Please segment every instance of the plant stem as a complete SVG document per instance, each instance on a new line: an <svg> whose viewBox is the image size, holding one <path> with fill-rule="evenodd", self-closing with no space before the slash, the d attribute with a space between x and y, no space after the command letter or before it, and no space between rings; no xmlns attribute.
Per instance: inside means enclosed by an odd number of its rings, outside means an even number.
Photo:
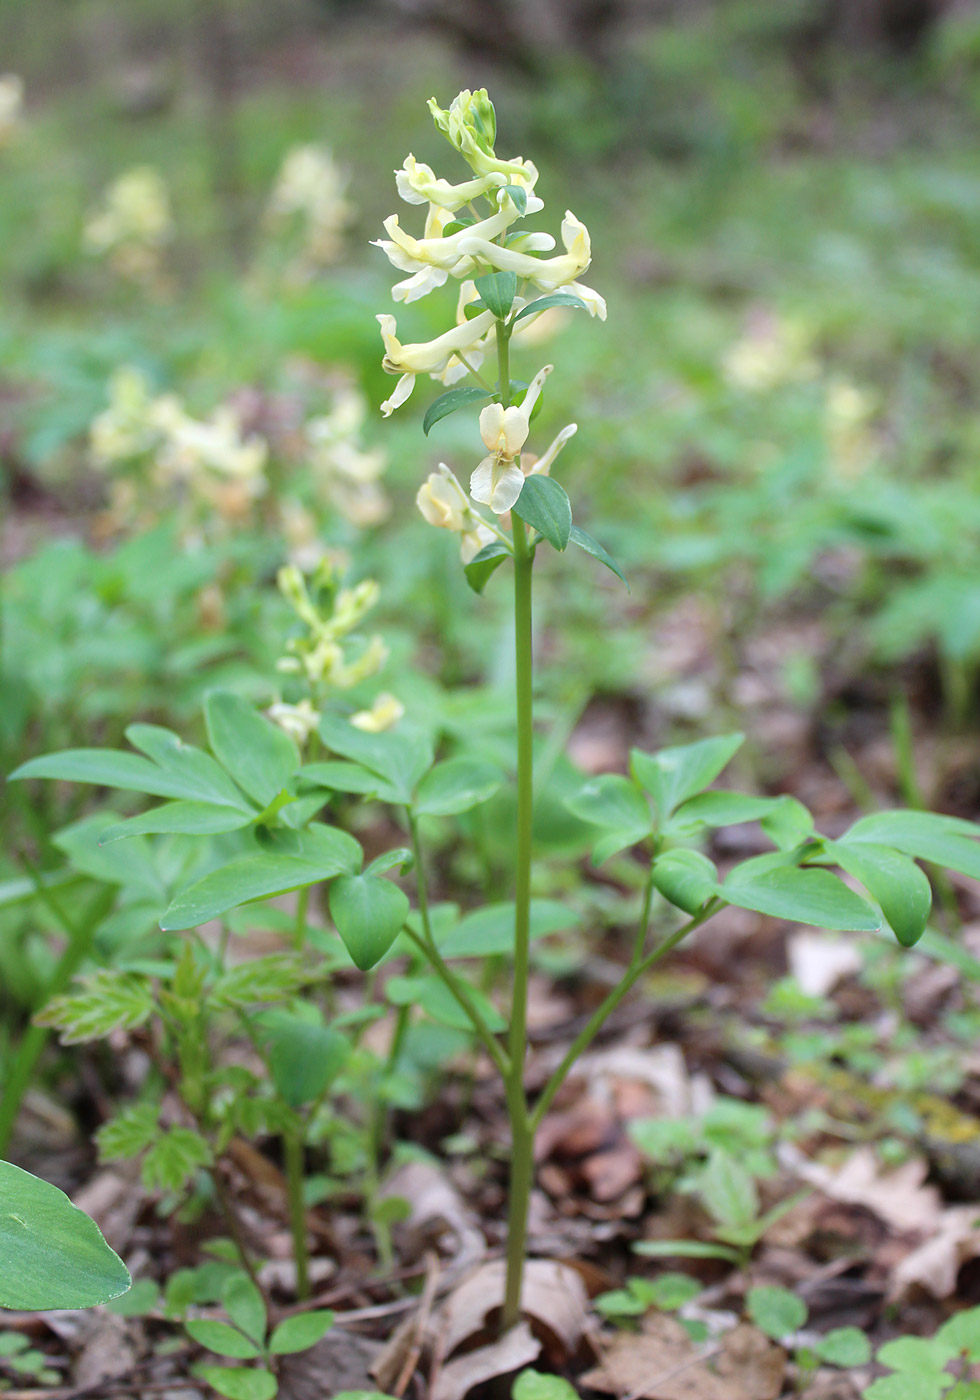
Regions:
<svg viewBox="0 0 980 1400"><path fill-rule="evenodd" d="M507 1079L511 1063L469 995L465 985L460 983L433 944L427 943L407 927L403 930L406 937L415 944L468 1017L477 1035L502 1077Z"/></svg>
<svg viewBox="0 0 980 1400"><path fill-rule="evenodd" d="M297 952L302 952L305 945L308 909L310 897L311 886L307 885L300 889L297 898L294 931L294 947Z"/></svg>
<svg viewBox="0 0 980 1400"><path fill-rule="evenodd" d="M533 1136L523 1079L527 1048L527 1009L529 970L533 791L533 723L532 586L533 555L523 521L512 515L514 551L515 662L517 750L517 814L515 840L515 929L513 986L509 1038L509 1072L505 1086L512 1138L512 1151L506 1255L507 1261L505 1297L501 1326L504 1332L520 1320L529 1202L533 1176ZM509 335L498 321L498 380L502 406L509 405Z"/></svg>
<svg viewBox="0 0 980 1400"><path fill-rule="evenodd" d="M296 1288L298 1300L305 1301L310 1295L309 1262L307 1242L306 1217L303 1194L304 1174L304 1160L302 1135L290 1129L284 1136L283 1141L290 1223L296 1272Z"/></svg>

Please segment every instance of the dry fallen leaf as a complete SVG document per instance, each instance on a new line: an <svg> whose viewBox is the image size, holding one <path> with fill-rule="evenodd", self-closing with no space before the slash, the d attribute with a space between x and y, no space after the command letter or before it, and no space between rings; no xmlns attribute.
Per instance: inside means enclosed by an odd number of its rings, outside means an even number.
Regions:
<svg viewBox="0 0 980 1400"><path fill-rule="evenodd" d="M132 1371L138 1359L137 1328L127 1320L106 1310L86 1314L86 1326L83 1345L73 1368L73 1381L79 1390L93 1388L102 1383L124 1377Z"/></svg>
<svg viewBox="0 0 980 1400"><path fill-rule="evenodd" d="M444 1252L452 1254L448 1272L461 1275L478 1263L486 1252L485 1239L474 1218L444 1170L436 1165L422 1162L410 1162L397 1170L385 1184L381 1194L382 1198L401 1198L408 1202L410 1214L400 1229L409 1236L410 1253L419 1258L427 1249L442 1246ZM453 1237L448 1244L444 1238L447 1234Z"/></svg>
<svg viewBox="0 0 980 1400"><path fill-rule="evenodd" d="M789 970L806 994L817 997L826 996L843 979L858 972L862 965L861 954L855 941L823 932L818 933L802 930L791 935L787 947Z"/></svg>
<svg viewBox="0 0 980 1400"><path fill-rule="evenodd" d="M890 1172L882 1172L872 1148L862 1147L852 1154L843 1167L835 1170L821 1163L811 1162L795 1149L783 1154L785 1164L791 1166L797 1176L813 1185L832 1199L865 1207L899 1232L934 1231L938 1228L942 1213L940 1195L937 1188L923 1185L929 1166L923 1159L910 1160Z"/></svg>
<svg viewBox="0 0 980 1400"><path fill-rule="evenodd" d="M522 1311L542 1337L555 1360L566 1360L577 1352L586 1321L586 1290L579 1273L554 1260L533 1259L526 1262L522 1294ZM446 1355L451 1355L463 1343L482 1338L488 1332L489 1322L503 1303L506 1272L505 1261L494 1261L481 1267L448 1296L434 1324L434 1330L441 1335Z"/></svg>
<svg viewBox="0 0 980 1400"><path fill-rule="evenodd" d="M608 1347L602 1364L582 1377L583 1386L637 1400L776 1400L781 1391L785 1368L785 1353L766 1339L760 1331L745 1324L736 1327L716 1345L712 1344L707 1351L696 1348L678 1320L657 1313L644 1320L643 1332L634 1334L618 1333Z"/></svg>
<svg viewBox="0 0 980 1400"><path fill-rule="evenodd" d="M444 1365L439 1372L432 1387L430 1400L461 1400L475 1387L489 1380L515 1372L536 1360L542 1348L526 1323L520 1323L495 1342L463 1354Z"/></svg>
<svg viewBox="0 0 980 1400"><path fill-rule="evenodd" d="M893 1271L894 1290L900 1293L917 1284L937 1298L944 1299L956 1293L958 1271L967 1260L980 1257L980 1209L976 1206L957 1206L943 1211L934 1234L905 1257Z"/></svg>

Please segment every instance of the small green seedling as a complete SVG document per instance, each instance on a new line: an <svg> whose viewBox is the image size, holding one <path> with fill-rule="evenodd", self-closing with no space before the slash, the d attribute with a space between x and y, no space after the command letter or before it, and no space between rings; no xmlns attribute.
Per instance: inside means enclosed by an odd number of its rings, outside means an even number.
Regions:
<svg viewBox="0 0 980 1400"><path fill-rule="evenodd" d="M749 1290L746 1300L746 1311L751 1321L770 1338L792 1352L798 1375L798 1389L804 1389L814 1371L822 1364L848 1370L870 1362L871 1348L865 1333L852 1325L834 1329L805 1345L800 1343L798 1336L808 1320L808 1309L804 1301L795 1293L778 1286L759 1286Z"/></svg>
<svg viewBox="0 0 980 1400"><path fill-rule="evenodd" d="M5 1371L19 1377L29 1377L44 1385L55 1385L60 1379L60 1375L47 1365L47 1357L40 1351L31 1347L27 1338L17 1331L0 1331L0 1372Z"/></svg>
<svg viewBox="0 0 980 1400"><path fill-rule="evenodd" d="M328 1310L317 1310L298 1314L282 1321L268 1335L268 1320L265 1302L257 1286L243 1274L237 1274L226 1282L221 1297L229 1322L207 1318L190 1318L184 1326L191 1339L206 1349L224 1357L258 1364L254 1366L227 1367L203 1364L197 1366L194 1372L228 1400L273 1400L279 1391L275 1371L275 1358L282 1355L304 1351L316 1345L333 1326L334 1314Z"/></svg>
<svg viewBox="0 0 980 1400"><path fill-rule="evenodd" d="M967 1368L980 1361L980 1306L956 1314L946 1322L932 1338L904 1337L887 1342L877 1349L876 1360L891 1370L892 1374L876 1379L864 1390L864 1400L980 1400L980 1382L967 1377Z"/></svg>

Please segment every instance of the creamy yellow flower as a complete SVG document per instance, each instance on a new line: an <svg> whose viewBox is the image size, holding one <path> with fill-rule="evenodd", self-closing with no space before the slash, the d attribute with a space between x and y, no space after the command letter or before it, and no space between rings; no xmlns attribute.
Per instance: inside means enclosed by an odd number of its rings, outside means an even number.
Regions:
<svg viewBox="0 0 980 1400"><path fill-rule="evenodd" d="M423 373L434 373L445 369L455 354L465 354L479 343L495 323L494 313L487 311L456 327L431 341L404 345L396 337L397 324L395 317L389 314L377 315L385 348L383 367L387 373L401 375L399 382L390 398L381 405L382 414L387 417L411 395L416 375Z"/></svg>
<svg viewBox="0 0 980 1400"><path fill-rule="evenodd" d="M416 503L425 520L433 526L461 533L469 528L473 513L469 499L455 476L444 463L440 463L438 472L430 474L417 493Z"/></svg>
<svg viewBox="0 0 980 1400"><path fill-rule="evenodd" d="M404 715L404 705L394 696L387 692L383 692L377 696L370 709L359 711L351 717L350 722L354 727L369 733L379 733L389 729Z"/></svg>
<svg viewBox="0 0 980 1400"><path fill-rule="evenodd" d="M547 376L554 368L549 365L541 370L530 385L522 405L505 408L496 403L484 408L480 416L481 437L490 454L482 460L471 475L470 492L475 501L489 506L497 514L503 514L514 506L523 487L524 475L516 461L527 438L531 414Z"/></svg>
<svg viewBox="0 0 980 1400"><path fill-rule="evenodd" d="M419 205L427 203L455 212L474 199L507 182L507 176L499 172L493 172L480 178L454 185L442 178L438 178L429 165L416 161L413 155L409 153L402 168L395 172L397 192L405 202Z"/></svg>
<svg viewBox="0 0 980 1400"><path fill-rule="evenodd" d="M509 247L501 247L475 232L477 226L464 231L457 244L459 252L499 270L512 271L544 292L550 292L574 282L588 267L591 261L591 243L587 227L567 210L562 223L561 234L565 253L551 258L537 258Z"/></svg>
<svg viewBox="0 0 980 1400"><path fill-rule="evenodd" d="M563 447L577 433L577 424L571 423L559 432L541 457L522 464L525 468L527 475L549 475L551 467Z"/></svg>
<svg viewBox="0 0 980 1400"><path fill-rule="evenodd" d="M526 179L532 184L537 177L537 171L531 162L518 158L508 161L497 158L493 149L496 133L495 111L485 89L475 91L463 90L453 100L448 110L440 108L434 98L429 100L429 108L437 127L460 153L478 176L503 173L511 184Z"/></svg>
<svg viewBox="0 0 980 1400"><path fill-rule="evenodd" d="M267 711L268 717L289 735L298 745L303 746L317 728L320 717L309 699L305 699L294 705L279 701L271 705Z"/></svg>
<svg viewBox="0 0 980 1400"><path fill-rule="evenodd" d="M393 288L393 296L396 301L413 302L444 283L449 275L466 276L474 267L473 261L460 251L461 240L474 236L480 239L493 239L506 230L518 216L515 206L509 201L496 214L447 236L441 235L416 239L401 228L397 213L384 220L384 227L389 236L388 240L375 240L373 245L382 248L392 265L413 275ZM436 227L448 221L435 220Z"/></svg>

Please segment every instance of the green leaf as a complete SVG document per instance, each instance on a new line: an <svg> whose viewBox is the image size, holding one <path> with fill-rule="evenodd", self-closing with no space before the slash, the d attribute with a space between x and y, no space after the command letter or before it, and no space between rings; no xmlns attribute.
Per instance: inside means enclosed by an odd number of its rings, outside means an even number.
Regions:
<svg viewBox="0 0 980 1400"><path fill-rule="evenodd" d="M155 762L174 786L171 796L226 805L239 810L252 810L240 790L216 760L204 751L185 743L173 732L161 726L146 724L132 724L125 731L128 741Z"/></svg>
<svg viewBox="0 0 980 1400"><path fill-rule="evenodd" d="M849 1369L865 1365L871 1360L871 1345L866 1333L856 1327L846 1326L829 1331L814 1344L814 1349L818 1357L827 1364Z"/></svg>
<svg viewBox="0 0 980 1400"><path fill-rule="evenodd" d="M200 798L199 792L188 794L185 783L174 779L144 757L123 751L96 748L70 750L30 760L10 773L10 780L29 778L44 778L93 784L97 786L134 791L167 798ZM240 795L237 804L223 804L247 808L245 801Z"/></svg>
<svg viewBox="0 0 980 1400"><path fill-rule="evenodd" d="M771 1339L778 1341L791 1337L805 1325L808 1315L808 1307L797 1295L782 1287L761 1286L749 1290L746 1300L748 1313L754 1323Z"/></svg>
<svg viewBox="0 0 980 1400"><path fill-rule="evenodd" d="M511 271L499 271L474 278L474 284L479 297L497 320L504 320L510 313L517 290L517 275Z"/></svg>
<svg viewBox="0 0 980 1400"><path fill-rule="evenodd" d="M932 906L932 892L927 876L911 859L888 847L871 842L840 842L825 841L824 849L846 872L861 882L880 906L889 925L900 943L906 947L914 946L925 932Z"/></svg>
<svg viewBox="0 0 980 1400"><path fill-rule="evenodd" d="M423 419L423 433L428 435L432 427L439 421L466 406L478 403L488 403L493 396L486 391L474 386L463 386L452 388L435 399L428 408Z"/></svg>
<svg viewBox="0 0 980 1400"><path fill-rule="evenodd" d="M176 800L107 827L100 836L99 845L106 845L121 839L142 834L177 834L206 835L222 833L240 829L253 822L257 813L241 811L222 805L184 800Z"/></svg>
<svg viewBox="0 0 980 1400"><path fill-rule="evenodd" d="M463 813L488 800L501 787L502 775L497 766L479 758L462 756L439 763L424 776L419 784L416 795L415 810L420 815L448 816Z"/></svg>
<svg viewBox="0 0 980 1400"><path fill-rule="evenodd" d="M538 532L558 551L564 551L569 541L572 527L572 514L569 499L563 487L548 475L531 475L526 478L517 501L512 508L513 513Z"/></svg>
<svg viewBox="0 0 980 1400"><path fill-rule="evenodd" d="M254 1368L228 1368L204 1365L194 1368L194 1374L202 1378L227 1400L274 1400L279 1391L276 1378L267 1370Z"/></svg>
<svg viewBox="0 0 980 1400"><path fill-rule="evenodd" d="M520 217L526 216L527 206L527 193L525 187L509 184L497 189L496 194L498 205L501 201L501 195L505 194L509 196L514 204Z"/></svg>
<svg viewBox="0 0 980 1400"><path fill-rule="evenodd" d="M324 786L332 791L356 793L394 804L401 803L401 793L378 774L356 763L345 761L333 760L306 765L300 772L302 780Z"/></svg>
<svg viewBox="0 0 980 1400"><path fill-rule="evenodd" d="M385 995L394 1006L418 1005L436 1022L461 1030L472 1031L472 1022L440 978L434 975L413 977L393 977L385 984ZM470 1000L480 1013L490 1031L500 1031L506 1028L506 1021L480 989L464 979L459 978L469 995Z"/></svg>
<svg viewBox="0 0 980 1400"><path fill-rule="evenodd" d="M717 1222L725 1226L740 1226L753 1222L758 1214L759 1202L754 1180L735 1156L717 1147L712 1152L707 1165L698 1176L697 1189L706 1207Z"/></svg>
<svg viewBox="0 0 980 1400"><path fill-rule="evenodd" d="M719 889L720 896L732 905L785 920L834 930L875 931L881 926L881 917L869 904L827 871L772 864L773 857L763 856L744 862L733 869Z"/></svg>
<svg viewBox="0 0 980 1400"><path fill-rule="evenodd" d="M357 868L362 858L359 844L345 832L317 824L302 833L303 852L297 855L260 851L237 858L179 891L161 918L161 929L172 931L196 927L242 904L320 882Z"/></svg>
<svg viewBox="0 0 980 1400"><path fill-rule="evenodd" d="M316 1310L291 1317L285 1320L273 1330L268 1349L274 1354L284 1354L304 1351L316 1345L332 1327L334 1320L334 1313L329 1310Z"/></svg>
<svg viewBox="0 0 980 1400"><path fill-rule="evenodd" d="M777 848L782 851L792 851L806 841L812 838L814 831L813 817L803 804L791 796L784 795L776 799L772 811L762 818L761 823L762 829Z"/></svg>
<svg viewBox="0 0 980 1400"><path fill-rule="evenodd" d="M512 1400L578 1400L579 1392L566 1380L558 1376L541 1373L531 1368L518 1374L512 1390Z"/></svg>
<svg viewBox="0 0 980 1400"><path fill-rule="evenodd" d="M521 309L514 318L514 324L524 318L555 307L564 307L574 309L588 309L586 303L579 297L572 293L559 291L539 298Z"/></svg>
<svg viewBox="0 0 980 1400"><path fill-rule="evenodd" d="M141 1173L146 1188L177 1192L182 1191L199 1168L211 1166L213 1160L211 1150L204 1138L191 1128L173 1127L159 1134L144 1158Z"/></svg>
<svg viewBox="0 0 980 1400"><path fill-rule="evenodd" d="M111 1301L107 1305L107 1311L122 1317L145 1317L157 1310L161 1303L160 1291L156 1282L151 1279L144 1278L134 1283L131 1289L119 1298Z"/></svg>
<svg viewBox="0 0 980 1400"><path fill-rule="evenodd" d="M159 1106L155 1102L129 1106L107 1122L95 1133L101 1161L132 1158L147 1149L160 1135L163 1130L159 1123Z"/></svg>
<svg viewBox="0 0 980 1400"><path fill-rule="evenodd" d="M352 960L361 971L367 971L378 963L388 951L402 929L410 907L407 897L398 887L382 877L367 875L348 875L334 881L329 890L329 906L331 917Z"/></svg>
<svg viewBox="0 0 980 1400"><path fill-rule="evenodd" d="M566 800L565 804L572 813L581 820L618 831L636 832L635 842L652 832L652 821L649 806L638 786L628 778L618 774L602 774L592 779L576 794Z"/></svg>
<svg viewBox="0 0 980 1400"><path fill-rule="evenodd" d="M334 715L322 716L319 728L322 739L330 750L357 763L384 778L398 794L398 800L407 805L411 800L416 786L433 761L431 742L425 734L404 728L379 734L367 733Z"/></svg>
<svg viewBox="0 0 980 1400"><path fill-rule="evenodd" d="M267 807L282 790L299 767L300 759L295 744L283 730L260 714L250 702L230 691L213 690L205 697L205 715L210 746L215 756L239 786L263 808Z"/></svg>
<svg viewBox="0 0 980 1400"><path fill-rule="evenodd" d="M485 906L465 916L445 939L439 942L439 951L444 959L512 955L514 950L515 922L515 907L512 901ZM558 901L545 899L532 899L530 903L530 937L534 939L567 929L581 922L581 916Z"/></svg>
<svg viewBox="0 0 980 1400"><path fill-rule="evenodd" d="M281 1001L298 989L304 981L304 969L300 959L291 955L270 955L263 957L255 958L231 967L217 978L208 996L209 1003L213 1008L240 1009L254 1006L259 1003Z"/></svg>
<svg viewBox="0 0 980 1400"><path fill-rule="evenodd" d="M261 1347L265 1338L267 1319L265 1302L261 1293L249 1277L242 1273L237 1273L224 1286L222 1292L222 1302L234 1325L253 1341Z"/></svg>
<svg viewBox="0 0 980 1400"><path fill-rule="evenodd" d="M506 558L510 557L511 551L503 542L495 540L484 546L464 568L464 574L471 589L478 594L482 594L489 579Z"/></svg>
<svg viewBox="0 0 980 1400"><path fill-rule="evenodd" d="M947 1390L952 1379L950 1375L938 1372L896 1374L873 1381L863 1392L863 1400L939 1400Z"/></svg>
<svg viewBox="0 0 980 1400"><path fill-rule="evenodd" d="M188 1320L184 1325L189 1336L200 1345L222 1356L242 1360L255 1358L260 1355L260 1348L240 1331L226 1323L216 1320L199 1318Z"/></svg>
<svg viewBox="0 0 980 1400"><path fill-rule="evenodd" d="M81 1043L103 1038L114 1031L134 1028L146 1022L154 1010L154 1000L150 980L140 975L107 970L101 970L81 980L78 989L50 1000L35 1018L38 1024L58 1029L63 1044Z"/></svg>
<svg viewBox="0 0 980 1400"><path fill-rule="evenodd" d="M569 533L569 541L577 545L587 553L603 564L621 580L629 592L629 586L625 576L612 558L601 544L585 531L573 524Z"/></svg>
<svg viewBox="0 0 980 1400"><path fill-rule="evenodd" d="M645 1257L666 1258L718 1259L737 1264L741 1262L742 1255L736 1250L723 1245L700 1241L676 1240L643 1240L632 1246L634 1252Z"/></svg>
<svg viewBox="0 0 980 1400"><path fill-rule="evenodd" d="M75 1207L64 1193L52 1185L7 1162L0 1162L0 1308L28 1311L86 1308L102 1304L127 1292L132 1280L124 1264L105 1242L95 1222Z"/></svg>
<svg viewBox="0 0 980 1400"><path fill-rule="evenodd" d="M690 915L698 913L707 901L718 892L718 872L713 862L701 853L693 850L678 848L666 852L655 861L653 868L653 885L671 903Z"/></svg>
<svg viewBox="0 0 980 1400"><path fill-rule="evenodd" d="M298 1108L319 1098L344 1067L352 1048L350 1040L341 1032L302 1015L284 1011L269 1012L261 1021L269 1068L276 1090L290 1107Z"/></svg>
<svg viewBox="0 0 980 1400"><path fill-rule="evenodd" d="M365 867L364 874L373 875L380 875L397 868L404 874L411 870L414 864L414 856L412 850L406 847L398 847L385 852L374 859Z"/></svg>
<svg viewBox="0 0 980 1400"><path fill-rule="evenodd" d="M965 1354L971 1362L980 1362L980 1307L975 1307L959 1312L945 1322L936 1335L942 1344L952 1346L958 1354Z"/></svg>
<svg viewBox="0 0 980 1400"><path fill-rule="evenodd" d="M980 1400L980 1381L960 1380L946 1394L945 1400Z"/></svg>
<svg viewBox="0 0 980 1400"><path fill-rule="evenodd" d="M703 1284L698 1280L686 1274L675 1272L667 1272L652 1280L643 1281L647 1286L647 1295L651 1304L664 1311L675 1311L695 1299L703 1290ZM634 1281L630 1280L630 1288L634 1287Z"/></svg>
<svg viewBox="0 0 980 1400"><path fill-rule="evenodd" d="M919 1374L940 1371L958 1354L958 1348L938 1335L931 1338L902 1337L886 1343L878 1349L876 1360L894 1370Z"/></svg>
<svg viewBox="0 0 980 1400"><path fill-rule="evenodd" d="M652 755L635 749L631 753L631 770L635 778L652 796L659 812L661 822L665 822L679 805L703 790L718 776L744 741L744 734L736 733L711 738L686 745L665 748Z"/></svg>
<svg viewBox="0 0 980 1400"><path fill-rule="evenodd" d="M973 838L980 836L980 828L966 821L937 814L914 811L890 811L878 813L859 819L840 840L846 845L869 842L888 846L907 854L953 870L976 879L980 879L980 843Z"/></svg>
<svg viewBox="0 0 980 1400"><path fill-rule="evenodd" d="M700 793L686 801L676 809L672 825L682 828L697 825L721 827L759 820L770 815L783 799L761 796L756 796L721 790L711 790Z"/></svg>

